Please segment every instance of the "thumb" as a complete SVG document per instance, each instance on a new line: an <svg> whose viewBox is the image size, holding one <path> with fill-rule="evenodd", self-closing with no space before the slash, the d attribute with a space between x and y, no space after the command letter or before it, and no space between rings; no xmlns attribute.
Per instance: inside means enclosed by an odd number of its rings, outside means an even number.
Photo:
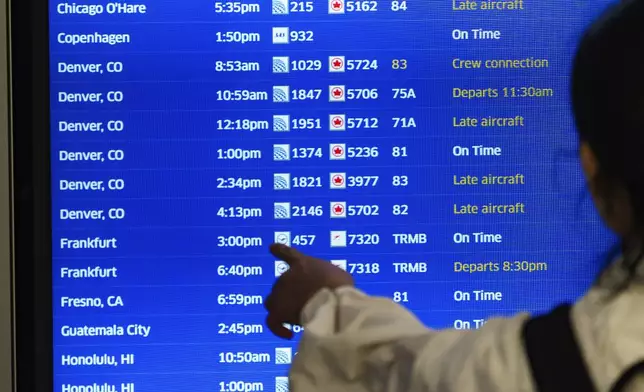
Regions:
<svg viewBox="0 0 644 392"><path fill-rule="evenodd" d="M292 267L295 265L300 263L306 256L294 248L282 244L276 243L270 246L270 251L272 255L281 260L282 260Z"/></svg>

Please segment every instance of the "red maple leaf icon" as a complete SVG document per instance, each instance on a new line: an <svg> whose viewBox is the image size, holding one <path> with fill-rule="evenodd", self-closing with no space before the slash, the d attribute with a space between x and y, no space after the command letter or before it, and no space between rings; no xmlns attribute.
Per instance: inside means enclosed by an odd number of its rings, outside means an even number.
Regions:
<svg viewBox="0 0 644 392"><path fill-rule="evenodd" d="M335 98L339 98L342 97L343 93L342 89L338 88L334 88L332 93Z"/></svg>
<svg viewBox="0 0 644 392"><path fill-rule="evenodd" d="M342 126L343 122L341 118L339 117L335 117L333 121L333 125L337 127L338 127Z"/></svg>
<svg viewBox="0 0 644 392"><path fill-rule="evenodd" d="M339 176L334 176L333 181L334 185L342 185L344 181L343 177L338 175Z"/></svg>
<svg viewBox="0 0 644 392"><path fill-rule="evenodd" d="M338 204L337 203L334 207L334 213L337 215L339 215L343 213L344 209L342 205Z"/></svg>
<svg viewBox="0 0 644 392"><path fill-rule="evenodd" d="M334 68L338 69L342 67L342 63L343 64L341 60L336 58L337 59L334 59L332 64Z"/></svg>
<svg viewBox="0 0 644 392"><path fill-rule="evenodd" d="M339 156L343 154L343 149L339 146L337 146L333 148L333 153L335 156Z"/></svg>
<svg viewBox="0 0 644 392"><path fill-rule="evenodd" d="M342 2L338 1L334 1L332 4L333 9L336 10L340 10L342 7Z"/></svg>

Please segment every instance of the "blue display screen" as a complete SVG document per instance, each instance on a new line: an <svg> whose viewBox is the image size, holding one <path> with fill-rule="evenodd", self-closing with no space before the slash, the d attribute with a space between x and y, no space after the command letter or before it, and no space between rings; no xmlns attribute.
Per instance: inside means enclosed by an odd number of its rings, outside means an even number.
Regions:
<svg viewBox="0 0 644 392"><path fill-rule="evenodd" d="M54 388L55 392L222 392L285 391L289 364L297 351L297 341L280 341L264 325L263 298L286 266L267 252L268 244L281 241L347 269L366 293L388 297L412 310L431 328L479 329L489 317L522 311L543 312L558 302L575 300L591 284L612 241L594 212L577 159L578 144L569 105L568 78L575 47L584 28L611 1L515 0L369 0L256 0L50 1L51 149L53 230Z"/></svg>

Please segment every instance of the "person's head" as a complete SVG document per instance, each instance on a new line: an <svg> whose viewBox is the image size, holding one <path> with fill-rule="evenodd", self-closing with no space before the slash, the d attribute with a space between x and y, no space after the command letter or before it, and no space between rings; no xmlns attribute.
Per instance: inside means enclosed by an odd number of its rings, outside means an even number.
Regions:
<svg viewBox="0 0 644 392"><path fill-rule="evenodd" d="M618 234L627 244L644 242L644 0L625 1L610 9L590 27L583 37L575 57L572 76L572 105L581 145L580 154L583 170L596 207L608 226Z"/></svg>

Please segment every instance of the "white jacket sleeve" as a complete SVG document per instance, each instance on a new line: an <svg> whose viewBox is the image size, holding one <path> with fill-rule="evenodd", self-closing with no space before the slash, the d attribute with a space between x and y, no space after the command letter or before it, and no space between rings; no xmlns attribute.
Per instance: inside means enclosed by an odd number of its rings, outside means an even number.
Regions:
<svg viewBox="0 0 644 392"><path fill-rule="evenodd" d="M491 319L481 329L471 331L455 330L433 331L421 324L414 315L389 299L368 296L355 289L347 287L334 291L322 290L309 301L302 313L303 335L290 374L290 392L464 392L508 392L533 391L531 376L521 339L521 328L528 316L522 315L509 319Z"/></svg>

